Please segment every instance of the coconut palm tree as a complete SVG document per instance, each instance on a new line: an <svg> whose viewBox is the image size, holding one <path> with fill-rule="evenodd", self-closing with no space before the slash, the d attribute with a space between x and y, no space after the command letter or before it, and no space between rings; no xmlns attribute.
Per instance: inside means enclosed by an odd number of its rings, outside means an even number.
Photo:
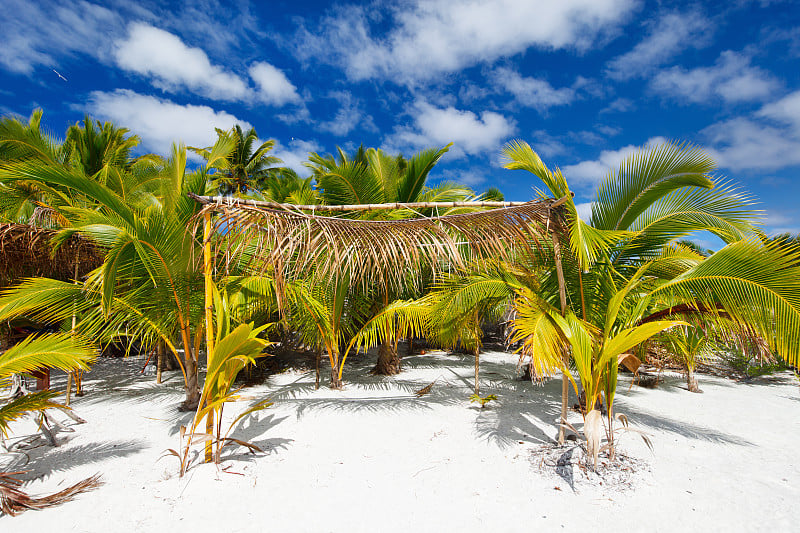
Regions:
<svg viewBox="0 0 800 533"><path fill-rule="evenodd" d="M701 314L712 318L722 312L730 319L762 335L777 352L795 361L800 353L797 342L800 307L797 262L800 253L762 242L755 224L758 213L752 209L750 197L710 175L714 168L713 160L696 147L671 143L644 149L622 162L619 171L611 172L600 186L589 222L581 221L571 198L566 203L567 242L565 246L565 269L568 311L583 322L593 338L605 338L616 329L661 322L668 318ZM569 196L568 184L559 170L550 171L527 144L515 141L506 147L507 169L526 169L541 179L551 196ZM697 231L711 231L729 245L707 258L678 242ZM550 271L542 277L539 294L550 306L557 297L557 276ZM600 378L612 386L616 381L616 365ZM547 343L532 353L545 355ZM634 297L619 297L621 287ZM615 307L628 311L608 314ZM519 331L525 331L521 322L515 323ZM573 358L577 348L570 339Z"/></svg>
<svg viewBox="0 0 800 533"><path fill-rule="evenodd" d="M322 203L330 205L354 204L462 201L475 196L472 190L453 183L444 183L434 187L425 186L432 169L449 149L449 145L439 149L433 148L422 151L407 159L400 155L390 155L379 149L359 147L353 156L349 156L339 147L336 159L333 155L324 156L314 153L310 154L308 167L312 169ZM400 360L397 349L397 339L388 338L380 345L374 373L387 375L396 374L400 369ZM410 284L403 284L404 289L399 292L388 286L378 288L374 293L378 301L377 309L388 306L393 300L418 296L420 287L418 281L422 276L412 273L409 277ZM358 212L351 215L364 219L388 219L411 218L419 216L419 212L406 209ZM438 214L451 214L452 210ZM423 212L423 216L435 213Z"/></svg>
<svg viewBox="0 0 800 533"><path fill-rule="evenodd" d="M255 147L258 137L255 129L251 128L244 132L239 124L227 131L216 129L218 137L214 145L206 148L188 148L201 156L206 160L206 167L212 178L212 183L221 195L240 194L245 194L252 190L259 190L268 178L276 171L275 165L280 164L281 160L268 154L274 148L275 140L269 140Z"/></svg>
<svg viewBox="0 0 800 533"><path fill-rule="evenodd" d="M172 341L179 337L183 346L183 369L186 385L185 408L194 408L200 396L197 378L198 354L203 336L202 278L193 260L200 256L198 233L186 232L194 226L200 206L185 195L189 193L203 194L208 177L203 169L188 173L186 165L186 149L175 145L172 155L159 170L158 194L143 194L141 203L135 203L77 169L25 161L3 166L0 170L0 181L7 183L29 180L51 187L60 187L92 201L86 208L70 208L64 215L70 222L55 239L57 243L78 232L105 252L104 264L82 286L39 279L26 282L8 291L0 301L0 314L7 316L35 313L49 321L64 320L76 312L86 313L79 328L108 339L114 337L121 326L148 346L159 340L163 341L180 361L177 348Z"/></svg>

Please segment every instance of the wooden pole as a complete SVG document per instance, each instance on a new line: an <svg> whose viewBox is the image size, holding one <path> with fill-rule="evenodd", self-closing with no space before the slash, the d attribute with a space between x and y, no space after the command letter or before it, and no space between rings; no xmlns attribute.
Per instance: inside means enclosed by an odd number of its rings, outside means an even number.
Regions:
<svg viewBox="0 0 800 533"><path fill-rule="evenodd" d="M210 211L204 214L204 280L205 298L204 297L205 314L207 368L210 363L213 356L214 344L213 311L213 288L212 265L212 248L210 240L212 227ZM214 427L214 413L212 409L207 416L206 425L206 431L209 435L213 435ZM205 462L213 462L213 453L212 442L210 439L206 441L205 450Z"/></svg>
<svg viewBox="0 0 800 533"><path fill-rule="evenodd" d="M68 372L67 379L65 406L69 407L71 402L71 393L73 377L73 372ZM74 283L78 284L79 262L80 255L79 254L80 247L76 251L74 270ZM74 303L71 325L71 334L74 335L75 333L77 322L77 310L75 309L76 303ZM76 375L76 395L80 391L78 387L78 379Z"/></svg>
<svg viewBox="0 0 800 533"><path fill-rule="evenodd" d="M553 237L554 251L559 289L559 296L562 316L566 315L566 288L562 266L559 236L557 235ZM558 440L559 445L563 445L565 440L565 426L567 415L569 392L569 380L566 374L568 368L565 363L565 367L562 371L562 393L561 416L561 423L559 427ZM565 354L565 359L569 356Z"/></svg>
<svg viewBox="0 0 800 533"><path fill-rule="evenodd" d="M433 202L418 202L370 204L324 205L310 205L288 204L230 197L212 196L214 197L201 196L190 193L187 195L202 204L217 204L231 206L239 205L272 209L283 209L337 212L348 211L361 211L409 209L458 208L462 207L483 208L489 207L494 208L500 208L526 205L534 202L479 201ZM560 201L556 200L553 205Z"/></svg>

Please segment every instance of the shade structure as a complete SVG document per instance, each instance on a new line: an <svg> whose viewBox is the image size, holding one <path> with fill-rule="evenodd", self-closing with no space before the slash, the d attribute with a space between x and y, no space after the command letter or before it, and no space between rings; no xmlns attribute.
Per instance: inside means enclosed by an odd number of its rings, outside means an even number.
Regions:
<svg viewBox="0 0 800 533"><path fill-rule="evenodd" d="M0 288L22 279L29 277L44 277L66 281L74 278L76 262L78 266L78 277L82 276L102 264L102 258L93 244L77 235L73 235L54 250L51 240L58 231L22 224L0 224Z"/></svg>
<svg viewBox="0 0 800 533"><path fill-rule="evenodd" d="M216 242L227 249L215 252L247 261L256 269L268 270L285 279L294 276L347 279L350 284L372 282L390 285L398 284L422 267L437 270L463 267L467 262L492 257L507 258L520 249L543 245L549 234L560 233L563 227L562 200L543 199L495 208L480 203L440 204L445 208L457 207L463 212L449 215L395 219L367 220L325 215L326 206L315 206L313 213L303 209L308 207L215 197L193 196L204 205L202 213L214 213L215 235L227 237ZM407 204L386 204L382 206L346 206L356 210L387 210L408 209ZM414 205L431 209L438 204Z"/></svg>

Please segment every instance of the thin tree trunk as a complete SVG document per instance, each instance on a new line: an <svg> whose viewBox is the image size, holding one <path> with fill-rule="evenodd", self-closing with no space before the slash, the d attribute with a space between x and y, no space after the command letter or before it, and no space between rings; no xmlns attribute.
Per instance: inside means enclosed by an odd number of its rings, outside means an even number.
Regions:
<svg viewBox="0 0 800 533"><path fill-rule="evenodd" d="M697 380L693 369L687 369L687 387L690 392L698 393L701 392L699 388Z"/></svg>
<svg viewBox="0 0 800 533"><path fill-rule="evenodd" d="M320 386L320 370L321 354L321 350L317 348L315 355L315 390L319 390Z"/></svg>
<svg viewBox="0 0 800 533"><path fill-rule="evenodd" d="M475 346L474 353L474 393L479 396L479 348Z"/></svg>
<svg viewBox="0 0 800 533"><path fill-rule="evenodd" d="M200 396L198 378L198 365L196 360L192 357L191 353L184 355L184 366L186 374L185 395L185 400L181 405L180 409L186 411L196 410L199 402Z"/></svg>
<svg viewBox="0 0 800 533"><path fill-rule="evenodd" d="M73 373L68 371L67 376L66 390L65 405L66 407L70 407L71 401L71 393L73 377Z"/></svg>
<svg viewBox="0 0 800 533"><path fill-rule="evenodd" d="M558 439L559 445L563 445L565 441L565 426L567 418L567 414L569 395L569 378L567 377L568 367L566 360L562 374L562 392L561 415L561 422L559 426ZM560 243L557 234L553 240L556 269L558 280L561 311L563 317L566 313L566 289L561 260ZM569 356L565 353L565 359Z"/></svg>
<svg viewBox="0 0 800 533"><path fill-rule="evenodd" d="M157 384L162 384L162 374L165 361L164 362L165 349L163 341L159 340L156 347L157 353L156 368L156 380Z"/></svg>
<svg viewBox="0 0 800 533"><path fill-rule="evenodd" d="M330 388L336 390L340 390L344 387L342 385L342 380L339 378L338 371L336 367L332 367L331 370Z"/></svg>
<svg viewBox="0 0 800 533"><path fill-rule="evenodd" d="M81 397L85 394L82 389L82 371L77 369L74 373L75 384L76 386L76 390L75 397Z"/></svg>

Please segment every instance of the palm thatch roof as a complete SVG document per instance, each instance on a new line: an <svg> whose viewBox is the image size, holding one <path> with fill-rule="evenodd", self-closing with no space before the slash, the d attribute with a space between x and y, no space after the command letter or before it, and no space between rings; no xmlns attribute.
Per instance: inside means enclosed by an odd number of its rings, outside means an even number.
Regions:
<svg viewBox="0 0 800 533"><path fill-rule="evenodd" d="M214 213L215 234L225 236L224 245L219 239L217 246L226 246L226 256L233 250L236 257L247 257L262 269L270 269L279 277L301 276L328 277L346 275L351 284L367 280L394 286L424 265L435 270L464 266L468 261L492 257L507 258L521 248L537 247L549 239L548 235L561 232L563 225L560 207L565 199L557 200L545 199L528 202L505 203L506 207L487 209L484 202L463 202L458 207L471 207L473 211L441 216L410 218L394 220L367 220L318 215L300 210L306 206L192 196L204 205L201 214ZM380 205L347 207L366 210L407 208L407 204ZM314 206L317 211L327 210L327 206ZM417 207L430 207L435 204L423 205L413 204ZM442 207L455 207L449 202Z"/></svg>
<svg viewBox="0 0 800 533"><path fill-rule="evenodd" d="M21 224L0 224L0 288L26 277L44 277L62 280L74 280L76 261L78 265L78 276L81 277L101 264L103 259L95 247L88 241L75 234L54 251L50 241L57 231Z"/></svg>

